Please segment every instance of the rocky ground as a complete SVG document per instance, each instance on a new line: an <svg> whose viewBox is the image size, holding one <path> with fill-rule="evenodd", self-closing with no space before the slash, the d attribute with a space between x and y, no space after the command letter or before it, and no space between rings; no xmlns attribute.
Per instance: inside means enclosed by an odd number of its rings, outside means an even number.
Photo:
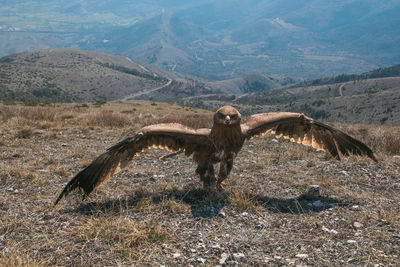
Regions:
<svg viewBox="0 0 400 267"><path fill-rule="evenodd" d="M167 104L144 102L123 102L93 106L61 105L54 107L0 106L0 266L45 266L49 265L86 266L125 266L138 265L151 266L200 265L209 266L256 265L279 266L398 266L400 262L400 155L400 127L390 126L335 124L340 128L365 141L376 153L379 163L375 163L367 158L351 157L338 161L318 151L269 136L252 140L246 144L236 159L234 168L223 193L202 191L192 160L182 155L160 160L166 152L159 150L150 150L137 157L130 166L107 182L94 194L83 202L78 192L69 196L54 207L53 202L70 178L97 155L133 131L148 123L175 120L169 113L178 112L175 119L196 126L209 126L210 113ZM306 194L310 185L318 185L322 191L320 195Z"/></svg>

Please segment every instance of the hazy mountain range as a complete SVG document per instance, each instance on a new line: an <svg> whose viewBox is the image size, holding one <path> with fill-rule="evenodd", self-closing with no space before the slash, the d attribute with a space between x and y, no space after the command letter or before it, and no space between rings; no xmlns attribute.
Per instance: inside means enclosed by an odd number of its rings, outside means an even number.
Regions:
<svg viewBox="0 0 400 267"><path fill-rule="evenodd" d="M244 74L260 73L270 75L313 78L344 73L361 73L375 68L398 64L400 59L400 2L396 0L381 1L375 0L338 0L328 1L306 0L293 1L287 0L251 0L247 1L229 0L201 0L169 1L165 0L127 1L60 0L52 1L7 1L3 1L0 10L0 56L4 56L12 53L47 48L66 47L100 51L125 56L166 69L210 79L219 80L231 78Z"/></svg>

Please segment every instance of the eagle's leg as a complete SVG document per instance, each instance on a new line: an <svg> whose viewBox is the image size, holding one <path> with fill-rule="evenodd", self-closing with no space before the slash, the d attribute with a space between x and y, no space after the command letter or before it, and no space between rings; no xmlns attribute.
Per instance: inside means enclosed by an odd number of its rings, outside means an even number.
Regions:
<svg viewBox="0 0 400 267"><path fill-rule="evenodd" d="M213 187L215 187L216 180L215 177L213 164L209 162L208 162L204 164L199 164L196 170L196 174L197 172L200 176L200 180L204 183L203 184L204 189L209 189Z"/></svg>
<svg viewBox="0 0 400 267"><path fill-rule="evenodd" d="M225 182L223 182L228 176L230 173L232 169L233 165L233 158L227 158L223 160L222 160L220 164L219 175L218 174L217 184L217 188L220 189L224 189Z"/></svg>

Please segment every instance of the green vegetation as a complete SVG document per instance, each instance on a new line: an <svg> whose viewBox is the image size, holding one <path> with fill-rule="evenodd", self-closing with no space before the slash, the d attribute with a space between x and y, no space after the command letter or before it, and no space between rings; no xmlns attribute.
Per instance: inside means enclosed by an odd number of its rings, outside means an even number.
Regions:
<svg viewBox="0 0 400 267"><path fill-rule="evenodd" d="M377 78L394 77L400 77L400 65L396 65L391 67L385 68L379 68L359 75L355 74L342 74L337 76L321 78L309 81L302 82L291 86L292 88L295 87L316 86L323 85L339 83L369 79Z"/></svg>

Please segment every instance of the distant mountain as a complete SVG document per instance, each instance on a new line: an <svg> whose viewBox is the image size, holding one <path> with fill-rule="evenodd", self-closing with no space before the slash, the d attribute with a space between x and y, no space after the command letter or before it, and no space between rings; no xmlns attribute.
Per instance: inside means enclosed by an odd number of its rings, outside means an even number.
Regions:
<svg viewBox="0 0 400 267"><path fill-rule="evenodd" d="M325 77L317 79L306 81L293 85L293 87L306 86L312 86L329 84L340 83L351 81L367 79L379 78L394 77L400 77L400 65L396 65L391 67L385 68L379 68L365 73L359 74L343 74L335 76L329 77Z"/></svg>
<svg viewBox="0 0 400 267"><path fill-rule="evenodd" d="M400 2L396 0L381 1L375 0L337 0L331 1L309 0L255 0L243 1L221 0L179 0L175 1L159 0L138 1L114 0L96 1L92 0L18 1L3 1L0 7L0 56L20 52L46 48L67 47L94 50L130 57L169 70L214 80L224 80L251 73L256 73L279 76L292 76L310 79L347 73L362 73L374 68L389 66L400 63Z"/></svg>
<svg viewBox="0 0 400 267"><path fill-rule="evenodd" d="M264 75L260 74L247 74L231 79L213 82L207 83L212 87L220 90L228 94L241 95L248 93L258 92L263 91L284 87L299 82L299 79L287 77L271 76Z"/></svg>
<svg viewBox="0 0 400 267"><path fill-rule="evenodd" d="M143 99L166 100L164 99L202 94L214 94L220 92L207 86L203 82L195 81L189 77L175 73L171 73L157 68L153 66L136 62L124 57L89 51L64 49L52 49L11 55L0 59L0 100L64 102L78 102L100 100L112 100L136 98ZM146 94L153 93L151 97Z"/></svg>

